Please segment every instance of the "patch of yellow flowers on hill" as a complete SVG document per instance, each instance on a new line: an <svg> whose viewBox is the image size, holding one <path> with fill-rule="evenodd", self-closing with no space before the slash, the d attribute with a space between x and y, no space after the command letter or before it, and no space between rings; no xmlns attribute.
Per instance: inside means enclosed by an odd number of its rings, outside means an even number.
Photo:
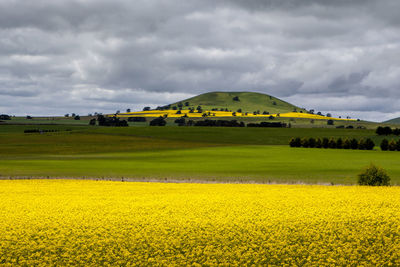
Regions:
<svg viewBox="0 0 400 267"><path fill-rule="evenodd" d="M336 120L354 121L354 119L348 119L329 117L324 116L315 114L296 112L291 112L275 114L266 114L268 115L260 114L247 113L224 111L210 111L206 110L199 113L198 111L191 112L188 110L182 110L178 112L177 110L150 110L148 111L133 112L125 113L120 113L115 115L118 117L158 117L162 117L181 118L179 117L197 118L206 117L204 118L227 117L245 117L266 118L273 117L296 118L306 119L327 120L329 119ZM114 116L113 114L109 116Z"/></svg>
<svg viewBox="0 0 400 267"><path fill-rule="evenodd" d="M152 183L132 183L93 181L53 180L26 180L22 181L0 181L0 264L12 266L19 265L80 265L199 265L314 265L369 265L400 266L400 187L317 186L287 185L194 184Z"/></svg>

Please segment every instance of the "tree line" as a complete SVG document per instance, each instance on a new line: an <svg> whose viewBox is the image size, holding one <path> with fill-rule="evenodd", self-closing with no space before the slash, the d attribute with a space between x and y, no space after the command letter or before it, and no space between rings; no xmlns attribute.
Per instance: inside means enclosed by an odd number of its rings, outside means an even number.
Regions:
<svg viewBox="0 0 400 267"><path fill-rule="evenodd" d="M400 129L398 128L392 129L392 128L388 126L382 127L384 126L378 126L376 130L376 134L381 135L398 135L396 136L400 135Z"/></svg>
<svg viewBox="0 0 400 267"><path fill-rule="evenodd" d="M329 149L327 148L338 149L347 149L372 150L376 144L369 138L365 139L363 138L359 140L353 138L351 139L347 138L343 140L342 138L312 138L314 137L309 138L305 137L303 138L295 137L297 138L292 138L289 142L290 147L318 148L324 148Z"/></svg>
<svg viewBox="0 0 400 267"><path fill-rule="evenodd" d="M383 139L380 145L381 149L381 150L386 151L400 151L400 139L396 141L396 140L393 139L389 141L387 139Z"/></svg>
<svg viewBox="0 0 400 267"><path fill-rule="evenodd" d="M208 119L195 121L191 120L186 121L185 118L179 118L174 121L179 126L196 126L219 127L246 127L244 126L251 127L287 127L287 123L275 122L267 122L253 123L249 123L246 125L243 121L239 122L236 120L210 120ZM166 124L165 118L161 117L156 118L150 121L150 126L165 126Z"/></svg>

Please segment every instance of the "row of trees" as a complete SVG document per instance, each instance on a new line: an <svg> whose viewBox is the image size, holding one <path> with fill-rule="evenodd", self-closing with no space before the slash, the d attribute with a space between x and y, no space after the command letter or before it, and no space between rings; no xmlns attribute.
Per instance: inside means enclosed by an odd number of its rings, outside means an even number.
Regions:
<svg viewBox="0 0 400 267"><path fill-rule="evenodd" d="M386 151L400 151L400 139L396 141L396 140L393 139L389 141L387 139L383 139L380 145L381 149L381 150Z"/></svg>
<svg viewBox="0 0 400 267"><path fill-rule="evenodd" d="M376 134L381 135L400 135L400 129L397 128L393 129L391 127L387 126L386 127L379 126L376 130Z"/></svg>
<svg viewBox="0 0 400 267"><path fill-rule="evenodd" d="M181 118L177 118L174 122L180 126L197 126L220 127L245 127L246 125L244 122L239 122L236 120L210 120L208 119L195 121L191 120L186 121L182 116ZM247 123L247 127L287 127L287 123L275 122L263 122L259 123ZM165 126L166 124L165 118L160 117L150 121L150 126Z"/></svg>
<svg viewBox="0 0 400 267"><path fill-rule="evenodd" d="M342 138L334 139L336 138L312 138L314 137L308 138L306 137L302 138L296 137L298 138L292 138L288 144L292 147L318 148L325 148L348 149L372 150L376 144L369 138L365 139L363 138L359 140L354 138L350 139L347 138L343 140Z"/></svg>
<svg viewBox="0 0 400 267"><path fill-rule="evenodd" d="M6 114L1 114L0 116L0 120L11 120L11 116L10 116Z"/></svg>
<svg viewBox="0 0 400 267"><path fill-rule="evenodd" d="M106 117L103 115L98 115L97 117L97 121L99 126L109 126L120 127L124 127L128 126L128 124L126 120L120 120L119 118L115 117ZM96 125L96 119L91 119L89 123L91 125Z"/></svg>

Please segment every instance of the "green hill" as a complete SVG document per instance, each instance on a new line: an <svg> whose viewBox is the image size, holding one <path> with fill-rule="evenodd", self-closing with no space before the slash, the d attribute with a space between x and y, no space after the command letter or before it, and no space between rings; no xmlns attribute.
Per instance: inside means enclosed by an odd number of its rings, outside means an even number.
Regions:
<svg viewBox="0 0 400 267"><path fill-rule="evenodd" d="M306 112L306 110L279 99L269 95L260 93L250 92L209 92L171 104L171 107L177 106L181 104L183 109L196 108L200 105L203 110L211 110L216 108L221 109L227 109L231 111L236 111L241 108L243 112L251 112L258 111L262 112L266 111L270 113L280 113L291 112L295 110Z"/></svg>
<svg viewBox="0 0 400 267"><path fill-rule="evenodd" d="M396 118L386 121L384 121L384 123L399 124L400 124L400 117L397 118Z"/></svg>

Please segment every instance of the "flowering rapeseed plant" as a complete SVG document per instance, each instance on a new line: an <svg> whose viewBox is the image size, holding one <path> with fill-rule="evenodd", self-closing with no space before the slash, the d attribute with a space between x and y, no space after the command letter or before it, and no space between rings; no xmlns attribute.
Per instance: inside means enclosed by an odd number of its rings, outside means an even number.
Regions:
<svg viewBox="0 0 400 267"><path fill-rule="evenodd" d="M169 265L351 265L400 265L400 187L377 188L353 186L256 185L234 184L125 183L119 182L57 180L28 180L24 181L0 181L0 265L7 265Z"/></svg>

